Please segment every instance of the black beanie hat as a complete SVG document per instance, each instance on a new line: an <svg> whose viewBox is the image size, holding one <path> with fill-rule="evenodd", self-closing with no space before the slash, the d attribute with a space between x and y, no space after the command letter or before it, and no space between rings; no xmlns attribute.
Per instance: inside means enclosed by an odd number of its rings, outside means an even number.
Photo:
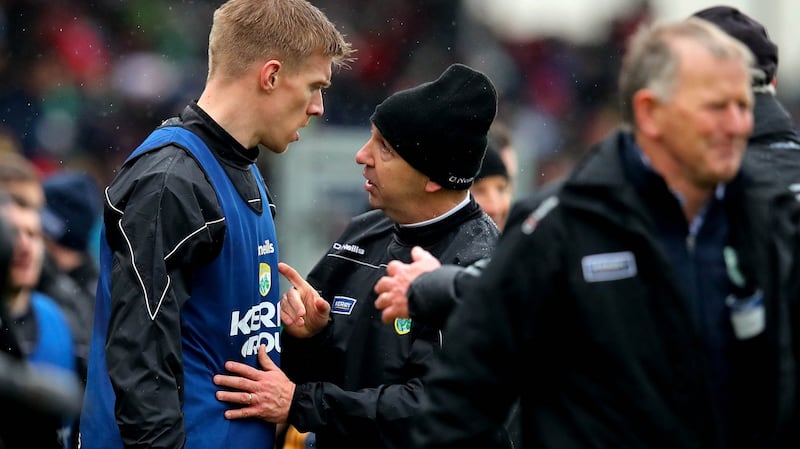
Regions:
<svg viewBox="0 0 800 449"><path fill-rule="evenodd" d="M507 169L499 151L490 143L487 148L481 167L475 179L477 181L483 178L491 176L502 176L509 180L509 175Z"/></svg>
<svg viewBox="0 0 800 449"><path fill-rule="evenodd" d="M84 173L67 171L55 174L44 180L43 184L45 193L46 203L42 215L42 225L44 233L65 247L80 251L87 251L94 226L102 211L101 194L93 178Z"/></svg>
<svg viewBox="0 0 800 449"><path fill-rule="evenodd" d="M778 65L778 48L769 38L765 28L758 22L735 8L727 6L715 6L696 12L694 16L711 22L733 37L745 44L751 51L756 58L757 66L765 73L766 78L762 80L754 79L754 84L766 84L772 81Z"/></svg>
<svg viewBox="0 0 800 449"><path fill-rule="evenodd" d="M497 110L497 96L494 86L487 76L462 64L453 64L436 80L393 94L377 106L371 118L372 122L397 153L413 167L426 175L433 181L448 189L465 191L472 184L479 169L486 150L488 129L493 121Z"/></svg>

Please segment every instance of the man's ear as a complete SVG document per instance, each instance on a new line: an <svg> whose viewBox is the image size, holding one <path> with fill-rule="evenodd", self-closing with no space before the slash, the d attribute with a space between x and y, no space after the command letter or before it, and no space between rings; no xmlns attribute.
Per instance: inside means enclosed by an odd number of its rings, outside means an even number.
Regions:
<svg viewBox="0 0 800 449"><path fill-rule="evenodd" d="M443 189L443 187L439 184L429 179L426 182L425 187L425 191L429 193L432 193Z"/></svg>
<svg viewBox="0 0 800 449"><path fill-rule="evenodd" d="M660 122L660 118L663 111L663 104L651 89L642 89L634 94L632 101L634 120L637 130L650 138L657 136L661 133Z"/></svg>
<svg viewBox="0 0 800 449"><path fill-rule="evenodd" d="M271 91L275 89L278 81L278 74L282 66L280 61L272 59L265 62L262 66L259 75L259 84L261 88L267 91Z"/></svg>

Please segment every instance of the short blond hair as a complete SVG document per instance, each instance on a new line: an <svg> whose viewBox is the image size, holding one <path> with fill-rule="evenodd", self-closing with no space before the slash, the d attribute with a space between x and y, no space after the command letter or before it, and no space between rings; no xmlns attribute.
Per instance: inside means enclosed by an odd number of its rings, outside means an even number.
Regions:
<svg viewBox="0 0 800 449"><path fill-rule="evenodd" d="M332 57L336 66L347 65L354 50L323 12L305 0L229 0L214 11L212 27L209 36L209 78L220 76L236 77L242 74L253 64L268 59L281 60L289 70L299 67L307 58L315 54Z"/></svg>

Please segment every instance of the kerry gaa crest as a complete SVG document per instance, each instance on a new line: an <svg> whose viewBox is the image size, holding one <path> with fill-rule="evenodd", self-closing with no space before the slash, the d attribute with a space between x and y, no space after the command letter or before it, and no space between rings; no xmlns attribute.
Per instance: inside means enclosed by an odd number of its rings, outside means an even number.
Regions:
<svg viewBox="0 0 800 449"><path fill-rule="evenodd" d="M408 318L396 318L394 322L394 329L398 335L403 335L409 333L411 329L412 320Z"/></svg>

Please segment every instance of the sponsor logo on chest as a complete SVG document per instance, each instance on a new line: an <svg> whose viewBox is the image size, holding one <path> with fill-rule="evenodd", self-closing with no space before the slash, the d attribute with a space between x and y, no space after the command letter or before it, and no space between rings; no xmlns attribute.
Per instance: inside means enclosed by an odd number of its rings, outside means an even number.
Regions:
<svg viewBox="0 0 800 449"><path fill-rule="evenodd" d="M356 299L348 297L340 296L335 296L332 303L331 308L331 313L347 315L351 314L357 301Z"/></svg>

